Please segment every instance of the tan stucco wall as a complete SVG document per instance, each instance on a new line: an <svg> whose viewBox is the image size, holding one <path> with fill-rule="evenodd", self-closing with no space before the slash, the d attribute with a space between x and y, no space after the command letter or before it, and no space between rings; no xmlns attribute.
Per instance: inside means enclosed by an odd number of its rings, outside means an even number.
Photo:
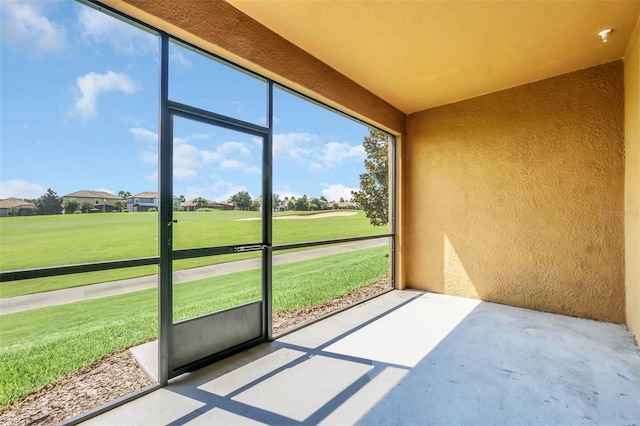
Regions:
<svg viewBox="0 0 640 426"><path fill-rule="evenodd" d="M243 13L226 2L220 1L147 0L101 0L106 4L126 14L240 65L352 115L376 125L394 134L402 133L405 129L405 114L388 103Z"/></svg>
<svg viewBox="0 0 640 426"><path fill-rule="evenodd" d="M408 142L405 153L405 229L411 230L406 235L404 259L405 283L410 287L559 313L620 323L625 321L624 268L624 218L616 214L624 209L624 133L623 63L619 61L410 115L407 124Z"/></svg>
<svg viewBox="0 0 640 426"><path fill-rule="evenodd" d="M625 266L626 308L627 324L636 337L636 341L640 342L640 20L639 20L624 59L625 105L625 229L625 246L626 262Z"/></svg>

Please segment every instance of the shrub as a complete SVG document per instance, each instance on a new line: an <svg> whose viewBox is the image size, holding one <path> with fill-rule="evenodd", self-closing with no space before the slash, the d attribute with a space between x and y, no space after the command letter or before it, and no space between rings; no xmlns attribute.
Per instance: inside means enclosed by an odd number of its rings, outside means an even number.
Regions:
<svg viewBox="0 0 640 426"><path fill-rule="evenodd" d="M157 212L157 209L154 207L150 207L152 208L149 208L148 212Z"/></svg>
<svg viewBox="0 0 640 426"><path fill-rule="evenodd" d="M91 203L87 202L82 202L80 206L80 210L84 213L89 213L93 206Z"/></svg>
<svg viewBox="0 0 640 426"><path fill-rule="evenodd" d="M79 204L77 200L68 199L63 201L63 209L65 213L66 214L70 214L75 212L79 208Z"/></svg>

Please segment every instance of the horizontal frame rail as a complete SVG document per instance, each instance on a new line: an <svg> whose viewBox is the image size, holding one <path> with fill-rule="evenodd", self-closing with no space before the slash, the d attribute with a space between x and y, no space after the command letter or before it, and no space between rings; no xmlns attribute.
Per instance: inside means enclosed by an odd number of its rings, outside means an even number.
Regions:
<svg viewBox="0 0 640 426"><path fill-rule="evenodd" d="M155 265L159 265L160 261L160 256L122 260L69 265L7 271L0 272L0 282L4 282L46 277L66 275L80 273L93 272L133 267Z"/></svg>
<svg viewBox="0 0 640 426"><path fill-rule="evenodd" d="M74 274L152 265L160 265L160 256L122 260L58 266L7 271L0 272L0 282L5 282ZM173 251L173 260L179 260L210 256L257 251L262 250L268 246L258 243L248 243L229 246L221 246L179 250ZM272 247L272 251L277 251L359 241L369 240L379 238L391 238L395 234L380 234L378 235L335 239L276 245Z"/></svg>
<svg viewBox="0 0 640 426"><path fill-rule="evenodd" d="M260 243L249 243L247 244L241 244L226 246L207 247L190 249L176 250L172 252L172 260L180 260L201 257L212 256L226 254L241 253L261 250L266 246Z"/></svg>
<svg viewBox="0 0 640 426"><path fill-rule="evenodd" d="M216 126L232 130L239 131L261 137L266 136L270 132L268 128L212 112L173 101L168 101L168 105L170 113L183 118L201 122L202 123Z"/></svg>
<svg viewBox="0 0 640 426"><path fill-rule="evenodd" d="M390 238L394 237L394 234L379 234L379 235L356 237L351 237L338 239L314 241L298 243L294 243L277 245L273 246L272 250L274 251L287 250L292 249L309 247L326 245L350 242L369 240L381 238Z"/></svg>

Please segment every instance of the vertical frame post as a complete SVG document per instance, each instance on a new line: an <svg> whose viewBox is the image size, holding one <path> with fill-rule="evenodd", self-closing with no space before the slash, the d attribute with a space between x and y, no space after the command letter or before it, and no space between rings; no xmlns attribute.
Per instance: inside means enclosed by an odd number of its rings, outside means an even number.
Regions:
<svg viewBox="0 0 640 426"><path fill-rule="evenodd" d="M392 288L396 289L396 255L397 241L396 232L397 228L396 219L397 213L396 209L397 205L396 190L397 175L396 172L396 139L394 135L389 135L390 148L388 161L391 169L390 178L391 181L389 185L390 197L388 209L388 213L390 218L391 226L390 233L394 236L391 238L390 269L390 283Z"/></svg>
<svg viewBox="0 0 640 426"><path fill-rule="evenodd" d="M173 160L172 131L172 119L168 105L168 95L169 39L167 33L161 33L160 67L160 101L158 178L159 182L158 237L160 262L159 269L159 309L158 374L159 384L163 386L167 384L171 368L172 332L173 321L172 290L172 228L173 223L172 188L172 164Z"/></svg>
<svg viewBox="0 0 640 426"><path fill-rule="evenodd" d="M264 246L262 253L262 277L263 319L263 333L264 339L268 341L272 340L272 248L273 244L272 237L273 193L273 160L272 156L273 134L273 82L268 79L267 94L267 121L268 133L264 138L262 176L263 180L262 185L262 196L263 200L262 205L262 243Z"/></svg>

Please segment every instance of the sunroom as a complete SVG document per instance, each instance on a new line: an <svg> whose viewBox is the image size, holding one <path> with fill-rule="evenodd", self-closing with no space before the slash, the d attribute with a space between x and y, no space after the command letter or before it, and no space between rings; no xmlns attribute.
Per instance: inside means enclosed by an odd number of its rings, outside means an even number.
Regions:
<svg viewBox="0 0 640 426"><path fill-rule="evenodd" d="M158 191L159 205L152 233L158 244L154 254L85 258L73 264L22 264L2 269L2 283L77 276L84 293L103 284L90 277L103 271L122 271L119 280L138 280L137 267L155 278L144 302L156 304L157 338L133 351L155 384L65 421L70 422L157 424L239 423L296 424L519 423L639 423L640 383L640 199L640 1L547 2L183 1L124 0L82 3L82 8L116 19L153 40L156 57L147 61L150 89L157 82L156 126L129 125L132 139L152 139L158 146L141 154L157 171L144 191ZM309 175L320 173L327 191L338 187L329 179L365 153L366 144L350 146L336 123L334 139L316 141L314 127L283 130L287 120L304 124L310 116L326 128L338 119L356 123L360 140L380 136L385 141L386 211L384 225L338 232L329 221L316 233L306 221L307 239L287 240L287 227L272 206L302 200L301 192L280 200L298 179L290 172L317 141L318 161L304 163ZM323 259L336 270L381 268L387 286L357 306L281 334L274 332L274 305L279 303L278 283L288 283L294 271L277 267L278 257L338 246L353 257ZM175 211L178 183L209 164L215 164L225 176L251 177L262 205L236 204L233 226L252 227L248 238L191 244L187 221L208 213ZM191 309L190 301L205 297L178 282L202 279L187 272L212 265L223 255L228 263L254 261L224 286L249 281L253 290L200 311ZM324 191L315 205L346 215L348 199ZM188 80L188 68L202 67L221 80ZM215 100L228 89L251 115ZM317 282L341 280L322 269ZM222 135L218 145L207 145L205 135ZM199 163L185 161L193 148L199 150ZM224 73L234 73L241 85L232 87ZM236 194L241 201L245 187L228 185ZM310 276L318 265L309 263L301 276ZM221 232L199 228L202 234L217 238ZM102 41L123 35L104 32Z"/></svg>

